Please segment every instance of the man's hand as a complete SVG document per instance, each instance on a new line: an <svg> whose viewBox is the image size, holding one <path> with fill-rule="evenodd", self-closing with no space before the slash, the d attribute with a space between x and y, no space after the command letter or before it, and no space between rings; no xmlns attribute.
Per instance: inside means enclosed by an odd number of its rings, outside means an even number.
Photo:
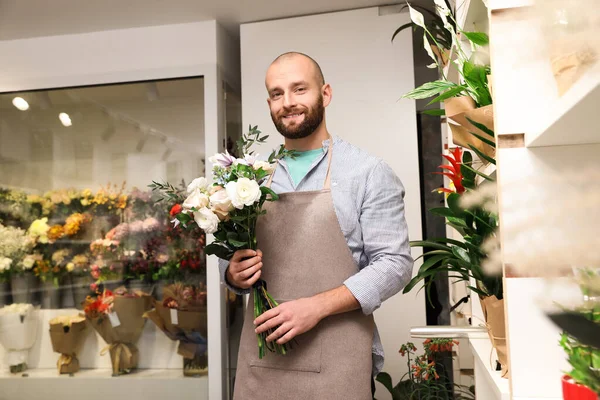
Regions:
<svg viewBox="0 0 600 400"><path fill-rule="evenodd" d="M278 344L282 345L290 341L295 337L312 329L325 315L319 311L320 307L316 301L315 297L310 297L286 302L264 313L255 319L254 323L257 327L255 331L258 334L265 332L270 329L278 327L273 333L266 338L267 342L276 340Z"/></svg>
<svg viewBox="0 0 600 400"><path fill-rule="evenodd" d="M248 289L261 277L261 269L263 265L262 260L262 252L259 250L254 251L249 249L246 250L240 250L236 251L230 261L229 267L227 268L226 277L229 284L240 289Z"/></svg>

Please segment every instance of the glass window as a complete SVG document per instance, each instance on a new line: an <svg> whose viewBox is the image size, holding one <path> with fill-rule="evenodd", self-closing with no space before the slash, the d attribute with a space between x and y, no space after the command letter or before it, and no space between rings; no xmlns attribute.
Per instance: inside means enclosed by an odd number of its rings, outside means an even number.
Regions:
<svg viewBox="0 0 600 400"><path fill-rule="evenodd" d="M134 391L182 395L192 391L197 398L207 398L207 345L205 236L199 229L185 230L171 223L178 210L172 208L176 202L149 187L153 182L170 182L178 196L187 196L186 187L195 177L204 176L204 92L202 77L183 79L17 93L0 94L0 365L2 378L47 377L69 374L94 382L116 374L144 378L129 381L126 393L120 385L101 384L104 396L123 395ZM51 383L31 380L32 385L15 384L10 378L0 384L25 398L31 398L31 386L50 387ZM84 392L72 386L72 398L79 398L97 386L88 385ZM183 379L176 387L161 385L160 378Z"/></svg>

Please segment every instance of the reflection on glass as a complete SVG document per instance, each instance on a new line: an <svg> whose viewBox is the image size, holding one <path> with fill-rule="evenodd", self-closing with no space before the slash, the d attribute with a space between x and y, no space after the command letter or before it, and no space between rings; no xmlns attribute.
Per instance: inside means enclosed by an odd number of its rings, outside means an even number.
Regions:
<svg viewBox="0 0 600 400"><path fill-rule="evenodd" d="M1 374L28 372L31 376L52 369L57 373L85 374L87 370L105 370L108 375L143 374L145 370L178 370L181 376L207 376L206 282L204 246L206 237L201 230L183 232L171 223L174 204L148 188L153 181L181 182L181 193L192 179L204 175L204 127L203 78L173 80L0 95L0 344Z"/></svg>

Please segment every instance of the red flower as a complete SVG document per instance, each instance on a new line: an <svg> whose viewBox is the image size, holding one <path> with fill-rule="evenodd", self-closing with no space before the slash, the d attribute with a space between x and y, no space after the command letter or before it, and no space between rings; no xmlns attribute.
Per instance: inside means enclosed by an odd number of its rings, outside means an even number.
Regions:
<svg viewBox="0 0 600 400"><path fill-rule="evenodd" d="M446 188L442 188L436 189L441 192L462 194L465 190L465 189L462 183L463 177L461 172L462 156L462 149L459 147L455 147L451 152L451 156L445 155L441 155L449 161L450 165L441 165L438 167L448 172L435 172L435 174L440 174L445 176L449 178L453 183L455 187L455 191Z"/></svg>
<svg viewBox="0 0 600 400"><path fill-rule="evenodd" d="M182 211L182 206L179 204L175 204L171 209L169 213L171 217L174 217Z"/></svg>

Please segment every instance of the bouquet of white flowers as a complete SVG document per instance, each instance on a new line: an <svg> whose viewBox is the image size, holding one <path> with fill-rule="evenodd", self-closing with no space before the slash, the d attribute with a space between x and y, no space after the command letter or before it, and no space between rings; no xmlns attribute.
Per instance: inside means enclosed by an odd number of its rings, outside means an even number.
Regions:
<svg viewBox="0 0 600 400"><path fill-rule="evenodd" d="M30 304L25 304L16 303L0 308L0 342L7 352L7 362L10 367L10 373L18 373L27 369L28 350L34 345L37 333L37 321L35 317L34 307Z"/></svg>
<svg viewBox="0 0 600 400"><path fill-rule="evenodd" d="M171 185L154 182L150 187L163 192L166 198L181 205L172 222L177 226L190 227L194 222L208 234L214 234L214 241L204 249L207 255L213 254L228 261L236 251L244 249L257 250L256 231L256 223L259 216L267 213L263 208L265 202L278 200L277 194L269 188L261 185L274 171L275 162L282 157L295 157L294 152L285 149L283 145L277 151L273 151L267 161L259 161L251 148L256 143L264 143L269 136L261 136L261 132L256 127L250 127L248 134L244 134L237 144L241 158L237 158L227 152L217 154L209 159L213 165L214 184L210 185L204 176L194 180L187 186L187 197ZM255 317L278 305L266 290L266 283L260 279L253 287ZM288 346L266 342L266 337L274 331L277 327L258 335L259 357L263 357L266 349L282 354L286 354Z"/></svg>

